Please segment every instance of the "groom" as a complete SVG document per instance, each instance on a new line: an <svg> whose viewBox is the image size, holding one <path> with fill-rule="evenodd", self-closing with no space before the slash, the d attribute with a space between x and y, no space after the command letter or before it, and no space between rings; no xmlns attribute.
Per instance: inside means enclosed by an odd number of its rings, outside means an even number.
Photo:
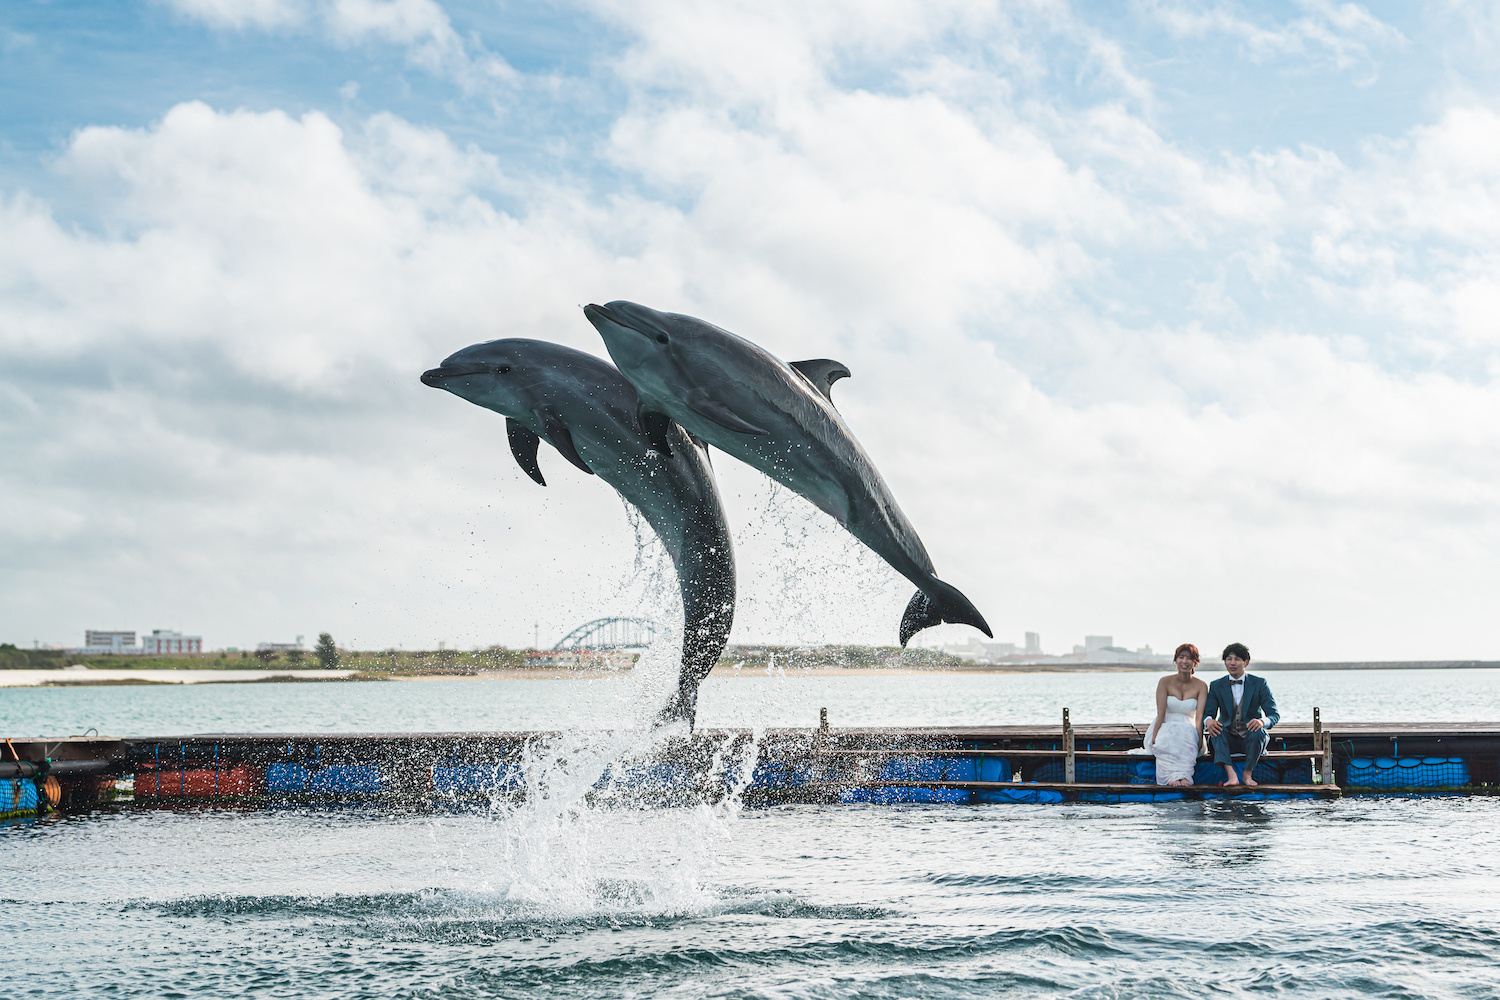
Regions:
<svg viewBox="0 0 1500 1000"><path fill-rule="evenodd" d="M1204 729L1212 741L1214 762L1224 767L1226 777L1223 785L1236 785L1240 783L1230 759L1233 752L1245 753L1244 784L1257 785L1251 774L1268 743L1268 730L1280 720L1273 696L1265 680L1245 673L1251 658L1248 648L1240 643L1232 643L1223 650L1222 657L1228 675L1210 684L1204 712Z"/></svg>

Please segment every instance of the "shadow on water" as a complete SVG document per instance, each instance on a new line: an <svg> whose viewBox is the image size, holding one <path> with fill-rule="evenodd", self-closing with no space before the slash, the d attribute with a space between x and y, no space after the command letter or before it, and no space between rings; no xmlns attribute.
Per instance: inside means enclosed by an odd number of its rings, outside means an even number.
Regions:
<svg viewBox="0 0 1500 1000"><path fill-rule="evenodd" d="M1275 820L1275 812L1261 803L1232 799L1219 799L1155 809L1150 813L1150 823L1160 835L1151 839L1177 865L1197 869L1254 867L1265 861L1270 849Z"/></svg>

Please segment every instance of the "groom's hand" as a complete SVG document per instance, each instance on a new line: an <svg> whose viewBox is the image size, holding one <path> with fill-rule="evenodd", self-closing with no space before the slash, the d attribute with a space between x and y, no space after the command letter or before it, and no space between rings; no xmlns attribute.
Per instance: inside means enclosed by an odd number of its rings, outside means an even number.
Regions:
<svg viewBox="0 0 1500 1000"><path fill-rule="evenodd" d="M1222 727L1219 721L1213 717L1205 721L1205 730L1209 736L1214 737L1220 734Z"/></svg>
<svg viewBox="0 0 1500 1000"><path fill-rule="evenodd" d="M1263 720L1257 718L1253 718L1247 722L1247 729L1252 732L1260 731L1264 726Z"/></svg>

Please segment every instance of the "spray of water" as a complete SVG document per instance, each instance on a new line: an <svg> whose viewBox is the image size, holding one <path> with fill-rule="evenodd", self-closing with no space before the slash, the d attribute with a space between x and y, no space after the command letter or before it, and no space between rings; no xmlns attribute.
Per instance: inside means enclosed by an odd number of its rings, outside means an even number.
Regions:
<svg viewBox="0 0 1500 1000"><path fill-rule="evenodd" d="M608 729L575 729L532 739L514 770L520 787L498 791L490 802L480 850L485 860L479 891L497 899L508 910L560 921L613 915L703 912L719 904L712 878L717 849L727 841L757 754L757 738L692 736L685 725L658 726L654 720L676 688L681 662L681 604L672 562L644 519L628 503L624 510L636 538L636 559L600 610L649 619L656 636L629 671L588 683L593 717L610 719ZM434 819L435 832L447 821Z"/></svg>

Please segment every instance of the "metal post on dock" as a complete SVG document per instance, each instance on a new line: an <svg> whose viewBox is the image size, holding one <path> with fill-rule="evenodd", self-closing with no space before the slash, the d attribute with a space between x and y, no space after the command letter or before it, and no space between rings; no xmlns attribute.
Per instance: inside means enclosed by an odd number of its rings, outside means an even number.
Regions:
<svg viewBox="0 0 1500 1000"><path fill-rule="evenodd" d="M1332 744L1331 733L1321 727L1320 709L1315 708L1314 715L1315 734L1321 740L1314 748L1323 751L1320 763L1320 784L1331 785L1335 782L1332 755Z"/></svg>
<svg viewBox="0 0 1500 1000"><path fill-rule="evenodd" d="M1068 708L1063 708L1063 747L1065 754L1064 782L1068 784L1075 783L1075 739L1070 720L1070 713Z"/></svg>
<svg viewBox="0 0 1500 1000"><path fill-rule="evenodd" d="M819 728L815 737L815 745L817 749L821 750L826 748L829 730L828 717L828 711L825 706L820 709L820 719Z"/></svg>
<svg viewBox="0 0 1500 1000"><path fill-rule="evenodd" d="M1320 708L1315 706L1313 716L1313 750L1321 754L1322 750L1322 730L1320 714ZM1317 760L1313 762L1312 782L1320 785L1323 781L1321 761Z"/></svg>

